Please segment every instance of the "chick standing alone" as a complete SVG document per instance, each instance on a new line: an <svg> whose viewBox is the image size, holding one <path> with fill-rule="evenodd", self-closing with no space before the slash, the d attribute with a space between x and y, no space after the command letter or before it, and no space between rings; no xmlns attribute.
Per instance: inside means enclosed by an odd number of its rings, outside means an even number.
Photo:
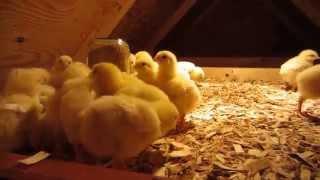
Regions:
<svg viewBox="0 0 320 180"><path fill-rule="evenodd" d="M290 59L282 65L281 64L280 70L280 74L285 83L286 83L287 87L294 89L298 88L297 87L297 85L296 78L299 73L308 68L313 66L314 61L319 58L319 56L317 52L313 50L308 49L300 52L299 55L294 57Z"/></svg>
<svg viewBox="0 0 320 180"><path fill-rule="evenodd" d="M320 65L316 65L303 71L297 76L297 81L298 91L300 94L300 96L298 106L298 112L304 116L314 119L318 119L320 118L316 118L304 112L302 112L302 106L303 102L307 99L316 99L320 98Z"/></svg>
<svg viewBox="0 0 320 180"><path fill-rule="evenodd" d="M177 68L177 61L176 57L172 52L168 51L161 51L156 54L154 59L158 62L159 66L158 77L157 79L159 87L168 95L170 99L176 106L180 114L180 120L177 127L183 130L185 127L185 115L190 112L200 103L201 99L201 95L199 90L194 81L186 79L178 75Z"/></svg>

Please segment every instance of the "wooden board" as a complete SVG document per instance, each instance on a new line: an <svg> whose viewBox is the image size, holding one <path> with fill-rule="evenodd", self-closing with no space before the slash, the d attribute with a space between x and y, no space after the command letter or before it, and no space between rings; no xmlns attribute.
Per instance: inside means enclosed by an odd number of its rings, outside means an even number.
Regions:
<svg viewBox="0 0 320 180"><path fill-rule="evenodd" d="M204 67L204 72L205 70L206 77L212 78L218 80L228 80L247 81L260 81L277 82L281 81L281 77L279 74L279 68L240 68L220 67Z"/></svg>
<svg viewBox="0 0 320 180"><path fill-rule="evenodd" d="M0 179L4 178L22 180L20 179L41 180L39 179L56 180L58 179L63 180L77 180L100 179L115 179L124 180L128 179L137 180L146 180L157 179L149 175L139 174L138 173L122 171L95 166L91 166L83 164L71 162L67 162L56 160L45 160L31 166L27 166L17 163L17 161L27 157L22 155L12 154L4 154L0 160Z"/></svg>
<svg viewBox="0 0 320 180"><path fill-rule="evenodd" d="M288 57L179 57L179 61L184 60L190 61L201 67L248 67L255 68L264 67L275 68L280 67L280 65L284 62L290 58Z"/></svg>
<svg viewBox="0 0 320 180"><path fill-rule="evenodd" d="M90 42L97 36L108 36L121 18L133 4L134 0L96 0L92 1L82 0L61 0L57 1L45 0L1 0L0 5L0 67L25 66L46 66L51 65L53 60L58 56L62 54L67 54L73 56L79 60L84 60L89 49Z"/></svg>

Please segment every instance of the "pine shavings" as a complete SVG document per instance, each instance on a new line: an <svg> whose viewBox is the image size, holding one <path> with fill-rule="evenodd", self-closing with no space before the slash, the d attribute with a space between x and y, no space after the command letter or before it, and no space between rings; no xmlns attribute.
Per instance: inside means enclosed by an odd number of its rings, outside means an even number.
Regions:
<svg viewBox="0 0 320 180"><path fill-rule="evenodd" d="M244 151L241 145L237 144L233 144L234 149L236 153L244 153Z"/></svg>
<svg viewBox="0 0 320 180"><path fill-rule="evenodd" d="M298 93L281 89L280 85L264 82L256 82L216 81L211 80L201 83L200 88L204 97L201 105L193 112L187 115L187 119L194 123L196 127L185 133L167 136L156 141L145 151L153 153L142 153L132 165L134 171L143 172L174 179L231 179L235 180L260 179L276 180L300 178L320 179L320 173L318 173L320 166L320 127L297 114ZM308 111L320 117L319 105L314 101L306 101L305 106ZM140 168L148 166L151 170Z"/></svg>

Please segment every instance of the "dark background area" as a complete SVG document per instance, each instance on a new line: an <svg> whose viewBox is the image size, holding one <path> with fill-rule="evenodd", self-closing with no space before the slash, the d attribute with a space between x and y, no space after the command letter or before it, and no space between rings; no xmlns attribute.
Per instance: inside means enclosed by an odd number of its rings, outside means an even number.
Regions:
<svg viewBox="0 0 320 180"><path fill-rule="evenodd" d="M157 33L167 21L170 21L170 15L177 11L179 5L187 2L182 0L163 1L159 0L137 0L133 7L112 34L113 38L122 38L129 43L133 52L144 49L154 52L161 49L170 49L180 56L191 57L288 57L297 54L301 49L312 48L318 51L320 44L320 32L316 24L289 0L198 0L170 30L157 43L152 46L147 42L153 40Z"/></svg>

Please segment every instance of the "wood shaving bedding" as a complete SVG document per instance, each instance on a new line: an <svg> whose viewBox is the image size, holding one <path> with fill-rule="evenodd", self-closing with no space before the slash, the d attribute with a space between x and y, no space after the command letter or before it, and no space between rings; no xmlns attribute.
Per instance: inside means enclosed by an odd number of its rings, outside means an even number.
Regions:
<svg viewBox="0 0 320 180"><path fill-rule="evenodd" d="M320 126L299 115L297 111L298 94L295 92L282 90L280 84L264 82L238 82L234 81L226 82L209 81L198 84L203 94L203 103L193 112L186 117L195 124L195 128L183 134L171 135L158 140L129 165L135 171L149 173L159 176L182 179L233 179L237 180L248 179L290 179L294 178L311 179L320 179ZM305 110L320 117L319 101L306 101Z"/></svg>

